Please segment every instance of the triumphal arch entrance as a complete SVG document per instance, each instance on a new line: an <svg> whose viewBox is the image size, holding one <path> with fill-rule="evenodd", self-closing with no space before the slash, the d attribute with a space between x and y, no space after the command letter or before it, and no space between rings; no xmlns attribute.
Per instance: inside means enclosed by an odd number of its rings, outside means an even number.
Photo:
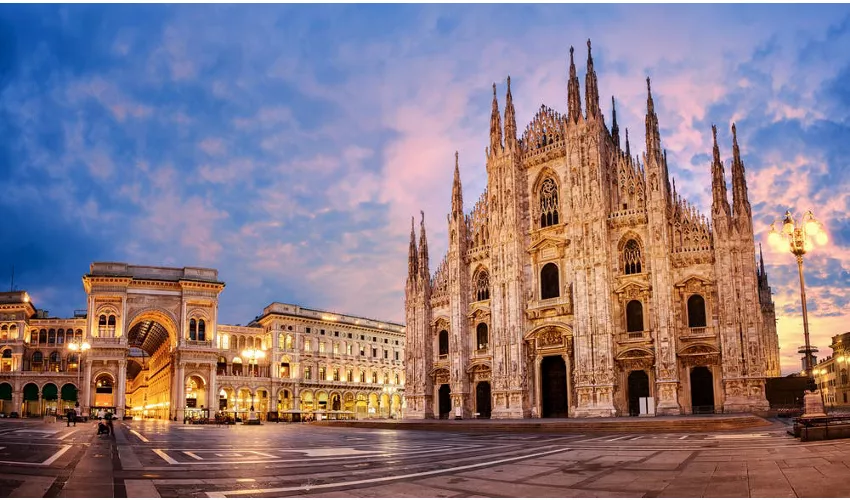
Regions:
<svg viewBox="0 0 850 500"><path fill-rule="evenodd" d="M211 392L215 386L217 353L213 342L217 321L218 298L225 285L219 281L217 270L196 267L173 268L128 265L124 263L93 263L83 281L87 297L86 325L90 348L89 353L83 353L85 372L82 401L88 403L84 409L94 413L100 408L111 409L121 418L127 410L143 418L165 418L182 420L186 409L198 411L210 410L208 402L218 399Z"/></svg>

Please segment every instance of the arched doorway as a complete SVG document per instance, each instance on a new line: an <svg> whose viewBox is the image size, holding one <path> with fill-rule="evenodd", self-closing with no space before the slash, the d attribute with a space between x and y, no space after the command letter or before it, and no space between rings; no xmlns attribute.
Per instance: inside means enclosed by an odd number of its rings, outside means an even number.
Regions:
<svg viewBox="0 0 850 500"><path fill-rule="evenodd" d="M61 409L64 411L70 408L73 408L77 400L77 387L73 384L67 383L62 386L60 393L61 405Z"/></svg>
<svg viewBox="0 0 850 500"><path fill-rule="evenodd" d="M341 399L339 394L335 393L331 395L331 408L329 408L333 411L341 411Z"/></svg>
<svg viewBox="0 0 850 500"><path fill-rule="evenodd" d="M5 415L3 416L8 416L11 412L15 411L12 406L12 386L8 383L0 383L0 411Z"/></svg>
<svg viewBox="0 0 850 500"><path fill-rule="evenodd" d="M206 385L203 379L196 375L187 377L185 389L185 407L191 409L203 409L207 408L206 395Z"/></svg>
<svg viewBox="0 0 850 500"><path fill-rule="evenodd" d="M542 359L540 370L541 370L541 395L542 409L541 416L544 418L564 418L568 416L567 372L565 361L562 356L557 355L553 356L547 356Z"/></svg>
<svg viewBox="0 0 850 500"><path fill-rule="evenodd" d="M27 383L23 389L23 416L39 416L39 387L34 383Z"/></svg>
<svg viewBox="0 0 850 500"><path fill-rule="evenodd" d="M704 366L700 366L692 368L690 375L692 413L714 413L714 390L713 375L710 369Z"/></svg>
<svg viewBox="0 0 850 500"><path fill-rule="evenodd" d="M640 398L650 397L649 378L645 370L636 370L629 373L628 378L628 390L629 416L636 416L640 415Z"/></svg>
<svg viewBox="0 0 850 500"><path fill-rule="evenodd" d="M363 419L368 417L368 408L367 395L360 393L356 394L355 413L355 418L359 419Z"/></svg>
<svg viewBox="0 0 850 500"><path fill-rule="evenodd" d="M450 388L449 384L442 384L439 389L438 393L439 405L439 419L448 419L451 411L451 407Z"/></svg>
<svg viewBox="0 0 850 500"><path fill-rule="evenodd" d="M114 411L115 403L114 397L115 381L111 374L105 373L97 376L95 380L95 390L93 407L98 408L110 409Z"/></svg>
<svg viewBox="0 0 850 500"><path fill-rule="evenodd" d="M482 418L489 419L491 415L491 387L489 381L480 381L476 386L476 412L479 414L477 418Z"/></svg>
<svg viewBox="0 0 850 500"><path fill-rule="evenodd" d="M126 369L126 385L115 390L111 395L112 402L106 405L106 396L99 396L102 402L96 402L95 406L114 406L119 417L125 410L138 414L140 408L143 418L154 418L167 419L177 417L180 412L185 417L187 390L188 379L180 380L182 374L175 374L176 369L173 363L173 348L176 344L176 327L172 318L167 313L156 311L148 311L137 316L131 320L127 331L128 355ZM177 395L172 401L172 383L145 383L145 377L152 376L160 377L164 375L162 369L166 371L168 379L176 379L174 384L184 384L180 389L186 397L182 402ZM199 398L204 399L203 404L207 405L206 396L197 396L206 389L204 385L193 388L196 407L200 408ZM127 405L128 401L132 401L132 405Z"/></svg>
<svg viewBox="0 0 850 500"><path fill-rule="evenodd" d="M47 383L42 388L42 406L41 415L56 415L58 412L58 389L56 385L52 383Z"/></svg>

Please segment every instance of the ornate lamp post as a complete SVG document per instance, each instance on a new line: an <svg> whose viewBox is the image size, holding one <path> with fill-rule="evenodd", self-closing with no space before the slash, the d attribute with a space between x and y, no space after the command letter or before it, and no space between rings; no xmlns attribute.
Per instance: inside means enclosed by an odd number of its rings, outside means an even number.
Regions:
<svg viewBox="0 0 850 500"><path fill-rule="evenodd" d="M76 353L78 350L80 353L77 365L78 367L77 403L79 403L80 398L79 393L81 389L81 379L83 364L83 359L85 352L91 348L91 346L88 342L84 342L72 342L67 345L68 349Z"/></svg>
<svg viewBox="0 0 850 500"><path fill-rule="evenodd" d="M803 217L801 224L795 221L790 211L786 211L781 229L777 231L773 222L768 239L769 243L778 250L789 250L797 259L801 291L801 299L803 319L804 339L805 345L798 351L804 353L804 362L805 372L809 379L810 390L817 393L812 370L812 354L817 349L810 345L804 275L803 270L803 256L814 249L815 244L823 246L828 242L828 237L822 224L814 218L812 211L807 211Z"/></svg>

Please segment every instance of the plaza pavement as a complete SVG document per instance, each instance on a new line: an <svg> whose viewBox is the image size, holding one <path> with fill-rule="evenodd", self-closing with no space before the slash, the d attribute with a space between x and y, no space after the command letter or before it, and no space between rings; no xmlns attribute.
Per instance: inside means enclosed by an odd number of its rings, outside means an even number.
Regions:
<svg viewBox="0 0 850 500"><path fill-rule="evenodd" d="M196 426L156 421L116 423L116 437L96 436L93 422L68 429L65 424L0 420L0 496L7 497L286 497L748 497L850 497L850 440L801 443L786 434L786 423L774 419L768 426L736 431L636 433L628 429L620 433L556 432L464 432L461 425L451 430L362 429L304 424L265 424L261 426Z"/></svg>

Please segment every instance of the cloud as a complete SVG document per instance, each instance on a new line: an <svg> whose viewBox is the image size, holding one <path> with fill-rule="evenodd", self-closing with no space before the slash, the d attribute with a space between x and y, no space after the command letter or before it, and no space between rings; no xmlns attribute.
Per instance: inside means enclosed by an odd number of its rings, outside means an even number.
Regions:
<svg viewBox="0 0 850 500"><path fill-rule="evenodd" d="M821 347L847 324L850 228L850 164L846 48L850 38L850 10L845 6L592 6L524 5L264 6L119 6L94 9L35 9L22 6L0 10L15 57L0 61L0 134L1 206L17 215L10 231L24 235L15 250L0 251L0 260L26 262L35 277L28 286L56 311L82 299L76 277L61 283L37 270L55 257L48 241L27 229L33 225L79 243L65 275L83 272L91 259L125 260L154 265L204 265L217 267L229 286L221 298L221 321L243 324L275 299L401 322L409 217L425 210L432 264L446 251L454 152L458 150L467 211L485 188L492 82L497 83L500 108L504 108L505 78L510 74L520 134L543 103L565 111L569 46L574 44L583 102L587 38L591 38L605 121L610 126L610 95L616 95L619 129L629 129L633 153L644 150L645 76L650 76L662 134L679 191L707 215L710 204L711 124L717 124L723 160L731 158L731 122L736 122L747 171L758 241L764 241L768 225L789 207L801 212L812 207L831 233L831 243L806 257L812 335ZM785 370L793 368L800 336L799 289L792 255L764 247L776 301ZM11 17L46 27L32 32Z"/></svg>

